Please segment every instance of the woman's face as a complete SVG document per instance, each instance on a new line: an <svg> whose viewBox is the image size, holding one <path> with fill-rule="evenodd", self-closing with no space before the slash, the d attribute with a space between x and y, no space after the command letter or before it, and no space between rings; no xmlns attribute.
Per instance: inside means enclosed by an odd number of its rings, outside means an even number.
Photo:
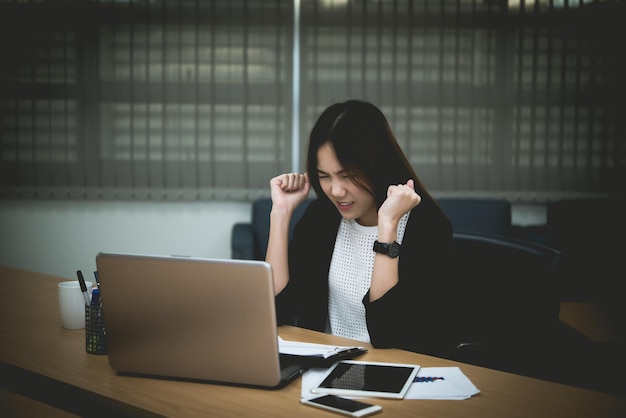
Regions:
<svg viewBox="0 0 626 418"><path fill-rule="evenodd" d="M372 226L377 225L377 209L374 197L366 190L354 183L352 179L351 174L344 169L339 162L332 146L329 142L320 147L317 153L318 164L317 169L321 188L332 203L334 203L343 218L348 219L353 219L363 226Z"/></svg>

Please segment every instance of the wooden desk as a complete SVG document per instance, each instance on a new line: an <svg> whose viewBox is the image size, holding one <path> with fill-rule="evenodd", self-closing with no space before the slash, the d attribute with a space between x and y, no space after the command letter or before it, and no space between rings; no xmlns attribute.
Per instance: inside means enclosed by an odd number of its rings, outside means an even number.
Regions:
<svg viewBox="0 0 626 418"><path fill-rule="evenodd" d="M51 408L60 416L71 416L64 411L83 416L164 416L187 417L217 416L224 417L303 417L330 417L335 415L299 404L301 385L300 379L282 390L265 390L204 383L120 376L109 367L106 356L90 355L85 352L84 330L66 330L62 328L57 305L57 282L69 279L0 266L0 386L1 408L15 398L25 417L30 410L39 411ZM481 391L479 395L464 401L391 400L375 399L371 401L384 406L381 416L396 417L552 417L626 417L626 399L597 392L445 360L395 349L372 349L362 359L391 362L414 363L427 367L440 366L458 366ZM281 327L280 334L283 338L331 344L349 344L353 341L293 327ZM0 415L5 416L6 410L0 410Z"/></svg>

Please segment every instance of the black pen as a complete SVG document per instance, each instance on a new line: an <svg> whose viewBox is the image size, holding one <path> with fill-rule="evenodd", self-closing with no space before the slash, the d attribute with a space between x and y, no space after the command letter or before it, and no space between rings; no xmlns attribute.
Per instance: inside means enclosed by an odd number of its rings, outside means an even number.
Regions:
<svg viewBox="0 0 626 418"><path fill-rule="evenodd" d="M85 305L90 305L91 301L91 299L88 293L85 281L81 270L78 270L77 273L79 284L85 300Z"/></svg>
<svg viewBox="0 0 626 418"><path fill-rule="evenodd" d="M96 282L96 284L99 288L100 284L98 271L93 271Z"/></svg>

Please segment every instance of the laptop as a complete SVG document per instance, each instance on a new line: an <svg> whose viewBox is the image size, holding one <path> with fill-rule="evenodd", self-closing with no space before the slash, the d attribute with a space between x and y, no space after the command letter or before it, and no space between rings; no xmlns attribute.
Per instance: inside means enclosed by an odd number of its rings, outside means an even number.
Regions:
<svg viewBox="0 0 626 418"><path fill-rule="evenodd" d="M303 373L305 366L293 362L281 365L279 351L271 265L258 261L112 253L99 253L96 257L105 327L107 333L109 365L118 373L272 388L284 387Z"/></svg>

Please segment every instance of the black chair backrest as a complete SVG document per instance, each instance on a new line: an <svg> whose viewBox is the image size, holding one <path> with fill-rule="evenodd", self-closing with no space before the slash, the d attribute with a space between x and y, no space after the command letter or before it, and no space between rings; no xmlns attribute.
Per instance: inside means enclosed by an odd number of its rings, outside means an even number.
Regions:
<svg viewBox="0 0 626 418"><path fill-rule="evenodd" d="M269 232L270 222L269 218L272 206L272 202L270 198L262 198L253 202L252 209L252 224L255 235L255 247L256 258L260 260L264 260L267 251L267 247L269 236ZM289 232L289 238L291 238L295 225L300 219L308 206L314 198L309 198L298 206L294 212L291 220Z"/></svg>
<svg viewBox="0 0 626 418"><path fill-rule="evenodd" d="M556 292L556 278L560 256L560 252L550 247L506 237L471 233L453 233L451 284L453 289L454 301L459 310L459 342L492 342L515 341L536 336L549 331L558 321L560 301Z"/></svg>

